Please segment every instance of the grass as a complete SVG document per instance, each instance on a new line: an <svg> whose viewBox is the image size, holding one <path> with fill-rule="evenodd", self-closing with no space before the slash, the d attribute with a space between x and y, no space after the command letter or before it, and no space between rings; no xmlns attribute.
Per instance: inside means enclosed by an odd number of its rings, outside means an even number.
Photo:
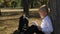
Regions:
<svg viewBox="0 0 60 34"><path fill-rule="evenodd" d="M0 25L0 34L10 34L15 30L18 28L18 19L14 20L6 20L2 22L4 24ZM1 26L2 26L2 27L1 28Z"/></svg>
<svg viewBox="0 0 60 34"><path fill-rule="evenodd" d="M19 19L13 19L11 20L7 20L1 21L0 26L0 34L11 34L16 30L18 29ZM35 20L39 23L41 22L41 19L37 18L29 18L29 26L33 25L32 24L32 21L36 21ZM39 24L39 25L40 25L41 24Z"/></svg>
<svg viewBox="0 0 60 34"><path fill-rule="evenodd" d="M10 12L8 12L8 14L7 13L2 13L3 15L2 17L0 17L0 34L12 34L13 32L18 29L18 25L19 25L19 19L15 19L16 18L16 16L13 17L14 14L16 14L15 12L12 16L10 16ZM37 21L40 26L41 19L40 18L29 18L29 26L31 26L32 25L32 21ZM20 12L18 12L19 16L22 14ZM5 14L9 15L9 16L4 16ZM12 17L13 19L10 19ZM35 13L35 12L34 13ZM34 14L35 15L35 14ZM18 17L18 16L17 17ZM4 18L3 17L4 17ZM6 18L5 18L6 17ZM8 20L7 20L8 19Z"/></svg>

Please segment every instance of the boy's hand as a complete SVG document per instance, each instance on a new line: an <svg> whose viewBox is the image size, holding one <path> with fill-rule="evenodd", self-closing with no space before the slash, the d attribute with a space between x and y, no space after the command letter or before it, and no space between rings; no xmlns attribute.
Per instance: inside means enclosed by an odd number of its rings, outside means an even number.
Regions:
<svg viewBox="0 0 60 34"><path fill-rule="evenodd" d="M42 31L41 30L43 29L39 26L38 25L38 30Z"/></svg>
<svg viewBox="0 0 60 34"><path fill-rule="evenodd" d="M37 21L32 21L32 24L38 26L38 25Z"/></svg>

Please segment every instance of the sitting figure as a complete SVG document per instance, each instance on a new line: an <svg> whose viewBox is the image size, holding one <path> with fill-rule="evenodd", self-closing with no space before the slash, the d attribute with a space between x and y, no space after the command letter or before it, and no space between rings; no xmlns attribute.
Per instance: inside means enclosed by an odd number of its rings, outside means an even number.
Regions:
<svg viewBox="0 0 60 34"><path fill-rule="evenodd" d="M26 30L24 34L34 34L34 32L37 34L50 34L54 31L53 30L52 22L49 16L48 15L48 9L46 5L43 5L39 8L38 13L42 19L41 25L37 25L39 24L35 21L31 22L34 24L32 26L27 29L27 32Z"/></svg>
<svg viewBox="0 0 60 34"><path fill-rule="evenodd" d="M18 30L16 30L12 33L15 34L23 34L28 28L28 19L29 18L25 17L25 15L22 15L19 19L19 25Z"/></svg>
<svg viewBox="0 0 60 34"><path fill-rule="evenodd" d="M26 31L28 27L28 18L24 15L22 15L19 20L19 25L18 30L21 32L19 33Z"/></svg>

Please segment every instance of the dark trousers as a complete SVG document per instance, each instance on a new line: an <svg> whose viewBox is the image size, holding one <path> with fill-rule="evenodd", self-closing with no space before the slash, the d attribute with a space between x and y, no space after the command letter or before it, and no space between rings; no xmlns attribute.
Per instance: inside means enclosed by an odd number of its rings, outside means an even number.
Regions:
<svg viewBox="0 0 60 34"><path fill-rule="evenodd" d="M43 32L38 30L37 26L32 25L32 26L27 29L24 33L25 34L35 34L33 33L40 34L45 34Z"/></svg>

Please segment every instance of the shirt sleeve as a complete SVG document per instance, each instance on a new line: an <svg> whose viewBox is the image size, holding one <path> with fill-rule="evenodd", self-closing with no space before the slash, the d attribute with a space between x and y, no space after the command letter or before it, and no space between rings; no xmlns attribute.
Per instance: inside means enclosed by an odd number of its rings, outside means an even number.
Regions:
<svg viewBox="0 0 60 34"><path fill-rule="evenodd" d="M53 30L52 23L50 19L46 19L42 21L41 27L43 32L53 32Z"/></svg>

